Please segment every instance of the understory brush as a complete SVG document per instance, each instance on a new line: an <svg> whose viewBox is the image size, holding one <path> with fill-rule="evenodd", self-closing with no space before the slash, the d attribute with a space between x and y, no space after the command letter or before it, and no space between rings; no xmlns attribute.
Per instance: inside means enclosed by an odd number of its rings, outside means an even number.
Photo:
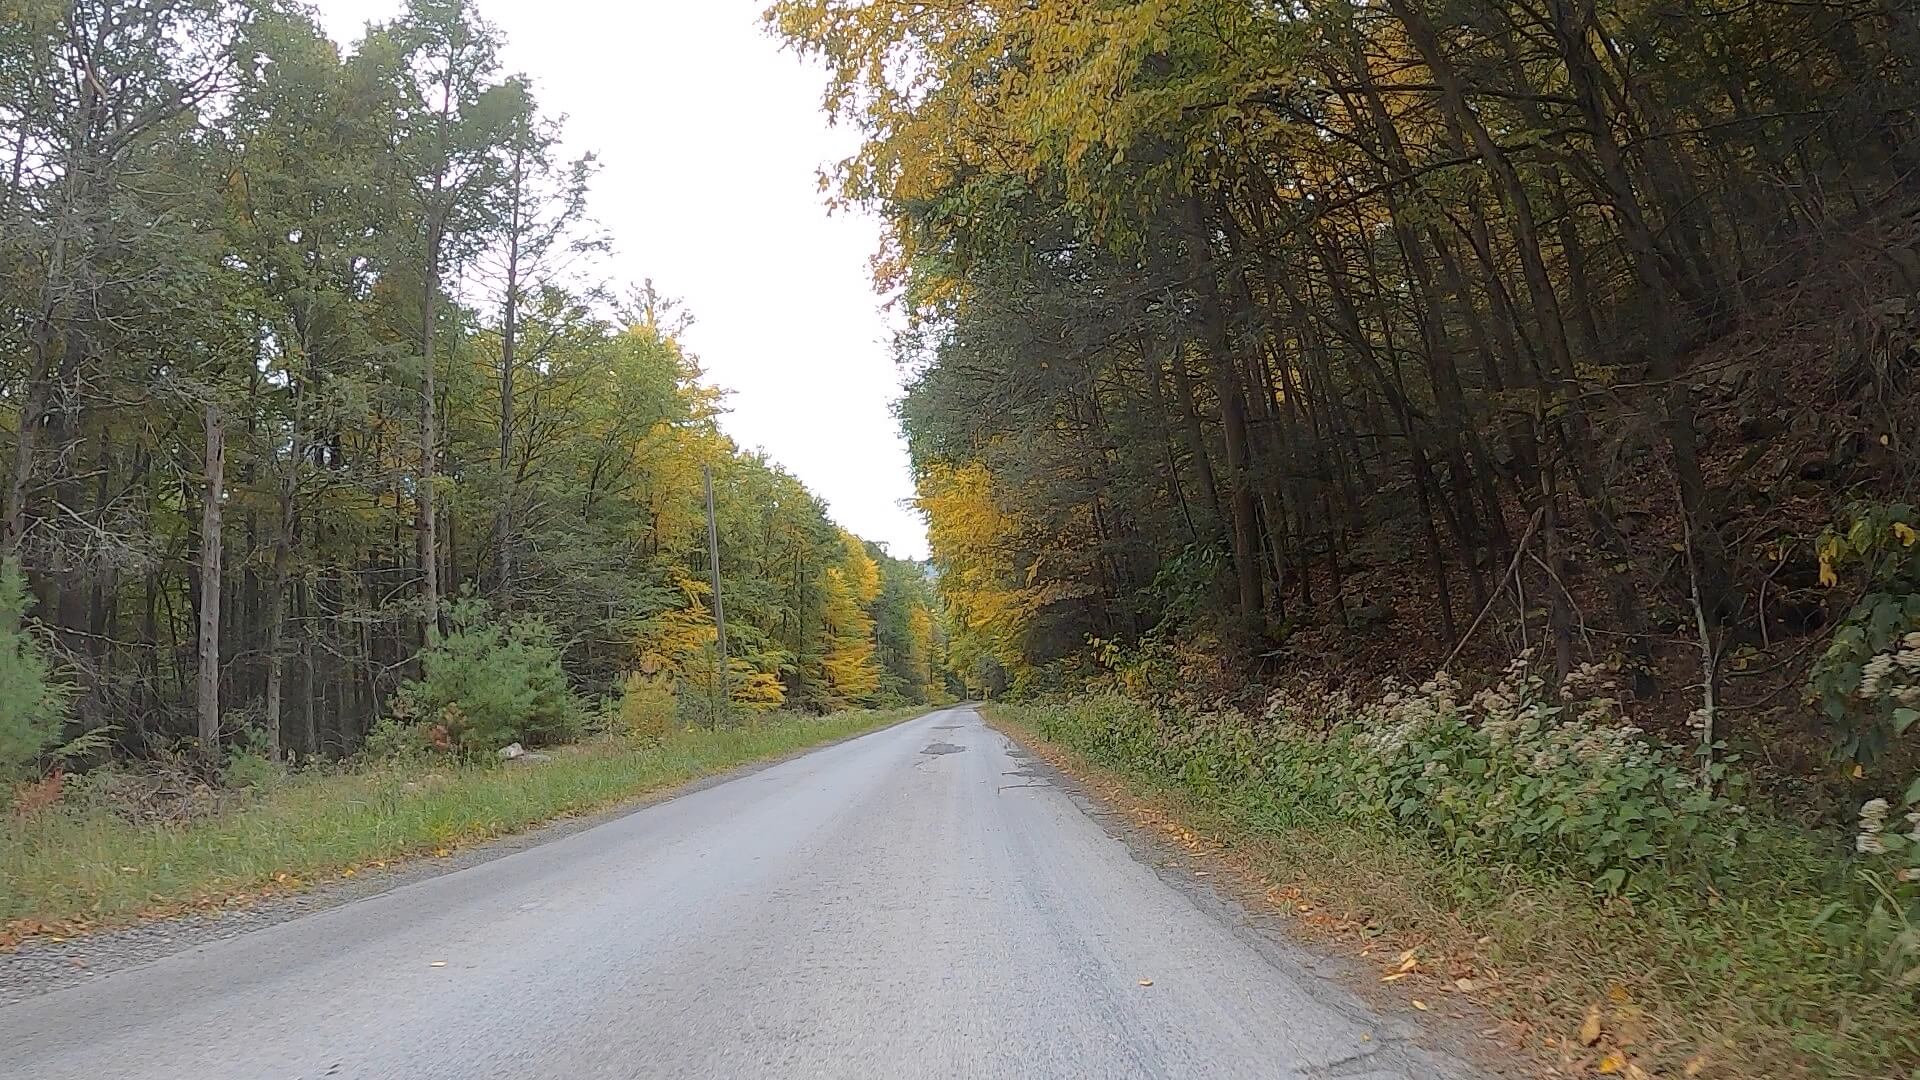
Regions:
<svg viewBox="0 0 1920 1080"><path fill-rule="evenodd" d="M1650 1075L1772 1076L1909 1077L1920 1064L1920 1034L1912 1021L1920 990L1904 920L1890 917L1872 864L1851 851L1845 837L1815 833L1740 805L1740 776L1721 762L1710 770L1632 727L1611 696L1607 671L1583 668L1552 693L1520 662L1491 686L1471 695L1445 674L1363 704L1335 694L1272 698L1263 714L1169 711L1111 692L993 707L993 715L1100 765L1174 794L1220 828L1264 852L1264 871L1293 881L1371 926L1399 929L1474 954L1503 990L1501 1005L1529 1018L1574 1026L1593 1004L1630 999L1648 1029L1623 1054Z"/></svg>
<svg viewBox="0 0 1920 1080"><path fill-rule="evenodd" d="M33 771L31 765L58 742L72 691L57 677L53 664L37 638L22 628L22 621L31 603L18 563L10 559L0 563L0 785Z"/></svg>

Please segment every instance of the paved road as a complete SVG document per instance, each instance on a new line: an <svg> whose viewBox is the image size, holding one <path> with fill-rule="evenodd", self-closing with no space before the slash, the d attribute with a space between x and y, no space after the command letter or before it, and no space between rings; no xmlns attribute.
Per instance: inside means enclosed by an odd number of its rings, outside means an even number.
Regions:
<svg viewBox="0 0 1920 1080"><path fill-rule="evenodd" d="M1306 969L1311 959L1230 920L1220 902L1144 867L1070 796L966 707L937 713L646 809L546 845L0 1009L0 1076L35 1080L324 1078L876 1077L1462 1078L1469 1070L1415 1048L1395 1021L1382 1020Z"/></svg>

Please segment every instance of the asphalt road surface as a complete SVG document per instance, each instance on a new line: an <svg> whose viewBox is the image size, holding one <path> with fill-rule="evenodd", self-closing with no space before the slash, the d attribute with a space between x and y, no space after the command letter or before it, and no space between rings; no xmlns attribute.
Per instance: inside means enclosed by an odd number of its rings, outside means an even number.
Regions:
<svg viewBox="0 0 1920 1080"><path fill-rule="evenodd" d="M512 855L0 1008L0 1076L25 1080L365 1078L942 1078L1223 1077L1373 1080L1472 1077L1471 1069L1411 1042L1405 1020L1378 1016L1312 970L1314 959L1249 926L1209 891L1144 865L1089 810L967 708L956 708L812 753Z"/></svg>

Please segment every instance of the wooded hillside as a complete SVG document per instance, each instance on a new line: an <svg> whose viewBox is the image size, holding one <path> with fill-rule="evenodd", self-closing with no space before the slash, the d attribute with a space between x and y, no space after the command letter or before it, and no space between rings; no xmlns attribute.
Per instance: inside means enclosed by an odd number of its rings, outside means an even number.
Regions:
<svg viewBox="0 0 1920 1080"><path fill-rule="evenodd" d="M926 573L837 528L818 498L776 464L736 447L716 424L725 400L677 340L686 317L651 287L613 288L587 196L595 162L562 153L560 122L542 110L528 79L501 70L498 34L462 0L417 0L343 54L299 4L262 0L5 0L0 18L0 451L12 465L4 492L4 554L24 568L34 624L6 641L23 685L51 672L71 701L20 697L4 718L0 774L83 732L137 754L195 741L335 756L355 749L402 682L422 675L422 646L445 641L444 671L479 656L467 679L500 672L494 656L561 658L568 696L639 695L684 710L718 691L702 471L713 470L734 706L818 711L854 703L925 700L938 647Z"/></svg>
<svg viewBox="0 0 1920 1080"><path fill-rule="evenodd" d="M881 274L916 320L901 352L918 376L902 408L956 634L954 656L975 685L1046 688L1123 667L1160 692L1320 678L1356 687L1391 672L1422 677L1456 656L1491 670L1530 645L1562 676L1591 661L1624 667L1632 696L1680 738L1766 740L1783 731L1819 754L1774 765L1803 774L1824 770L1828 744L1866 762L1885 754L1905 715L1856 695L1862 666L1920 626L1910 559L1920 426L1913 376L1920 301L1920 13L1885 0L1662 6L1612 0L1343 0L1290 6L1240 0L1054 0L905 6L786 0L769 17L780 33L835 73L827 107L868 136L837 174L839 199L876 209L891 226ZM1821 708L1802 704L1810 666Z"/></svg>

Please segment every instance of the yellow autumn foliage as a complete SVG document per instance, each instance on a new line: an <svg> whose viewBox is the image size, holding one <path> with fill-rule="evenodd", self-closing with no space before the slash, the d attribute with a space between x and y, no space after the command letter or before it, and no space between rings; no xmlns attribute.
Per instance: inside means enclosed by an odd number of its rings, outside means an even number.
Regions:
<svg viewBox="0 0 1920 1080"><path fill-rule="evenodd" d="M917 504L929 520L929 538L936 563L943 568L938 587L953 624L950 661L955 671L971 672L982 659L995 661L1016 678L1027 669L1020 643L1040 599L1026 583L1029 576L1010 556L1018 529L1017 520L996 505L993 478L984 466L974 463L958 468L936 463L919 479Z"/></svg>
<svg viewBox="0 0 1920 1080"><path fill-rule="evenodd" d="M867 608L880 593L879 568L860 540L842 530L842 560L824 572L824 620L829 642L822 662L827 684L837 700L848 703L862 701L879 690L881 675L875 656L874 621Z"/></svg>

